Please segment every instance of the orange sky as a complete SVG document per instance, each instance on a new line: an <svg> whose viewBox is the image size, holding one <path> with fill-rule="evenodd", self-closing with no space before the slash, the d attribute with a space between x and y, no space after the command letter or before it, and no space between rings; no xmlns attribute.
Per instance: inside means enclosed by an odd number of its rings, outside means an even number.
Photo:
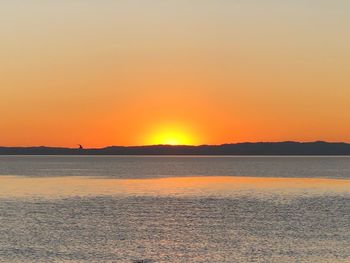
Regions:
<svg viewBox="0 0 350 263"><path fill-rule="evenodd" d="M350 141L350 43L349 24L350 2L341 0L329 1L278 1L174 0L162 1L158 0L142 1L131 0L111 1L84 0L70 1L14 1L0 2L0 121L0 145L10 146L25 145L74 146L78 143L91 147L110 145L136 145L168 142L196 144L215 144L246 141L315 140Z"/></svg>

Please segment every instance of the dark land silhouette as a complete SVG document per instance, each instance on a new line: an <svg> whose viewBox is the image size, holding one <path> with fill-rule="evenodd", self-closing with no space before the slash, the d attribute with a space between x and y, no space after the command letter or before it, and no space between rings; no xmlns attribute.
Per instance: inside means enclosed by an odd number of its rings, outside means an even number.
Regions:
<svg viewBox="0 0 350 263"><path fill-rule="evenodd" d="M346 143L335 143L319 141L313 142L298 142L289 141L285 142L268 142L246 143L241 143L217 145L183 146L160 145L146 146L111 146L103 148L83 148L82 146L78 148L71 148L49 147L42 146L38 147L0 147L0 155L350 155L350 144Z"/></svg>

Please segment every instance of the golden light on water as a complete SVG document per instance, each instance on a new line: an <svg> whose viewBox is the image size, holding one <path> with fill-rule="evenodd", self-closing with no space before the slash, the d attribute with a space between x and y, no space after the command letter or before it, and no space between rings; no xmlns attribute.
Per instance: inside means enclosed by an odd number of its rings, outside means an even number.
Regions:
<svg viewBox="0 0 350 263"><path fill-rule="evenodd" d="M273 193L284 196L297 196L309 194L310 195L318 195L330 192L344 194L350 192L350 181L339 179L299 178L277 178L222 176L200 177L185 177L138 179L120 179L84 177L80 176L74 177L37 177L33 178L27 177L5 176L0 176L0 197L27 197L31 196L42 197L59 198L72 196L127 195L140 195L144 196L149 195L165 196L174 195L178 196L199 195L234 196L245 195L249 193L253 195L257 194L261 198L266 194Z"/></svg>

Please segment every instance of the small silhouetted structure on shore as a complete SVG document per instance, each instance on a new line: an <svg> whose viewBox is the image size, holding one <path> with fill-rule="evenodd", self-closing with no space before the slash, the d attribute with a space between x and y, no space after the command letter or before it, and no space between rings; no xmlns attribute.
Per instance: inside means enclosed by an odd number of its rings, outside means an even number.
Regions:
<svg viewBox="0 0 350 263"><path fill-rule="evenodd" d="M83 150L84 149L82 145L80 144L78 144L80 150Z"/></svg>

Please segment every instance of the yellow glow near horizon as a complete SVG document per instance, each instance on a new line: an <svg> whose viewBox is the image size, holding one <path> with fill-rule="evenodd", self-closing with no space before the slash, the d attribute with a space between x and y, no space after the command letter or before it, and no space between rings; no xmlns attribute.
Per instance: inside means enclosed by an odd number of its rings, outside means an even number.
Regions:
<svg viewBox="0 0 350 263"><path fill-rule="evenodd" d="M25 1L0 1L1 32L0 65L0 146L32 146L75 147L78 143L87 148L97 148L112 145L129 146L151 144L221 144L238 142L281 141L350 141L350 83L349 72L350 50L349 17L350 1L342 0L327 1L259 0L241 1L215 0L151 0L147 1L121 0L116 1L80 0L42 1L29 0Z"/></svg>
<svg viewBox="0 0 350 263"><path fill-rule="evenodd" d="M194 138L193 134L186 129L184 128L171 126L167 126L156 130L153 132L151 134L146 140L146 144L153 145L194 145L196 144L196 140Z"/></svg>

